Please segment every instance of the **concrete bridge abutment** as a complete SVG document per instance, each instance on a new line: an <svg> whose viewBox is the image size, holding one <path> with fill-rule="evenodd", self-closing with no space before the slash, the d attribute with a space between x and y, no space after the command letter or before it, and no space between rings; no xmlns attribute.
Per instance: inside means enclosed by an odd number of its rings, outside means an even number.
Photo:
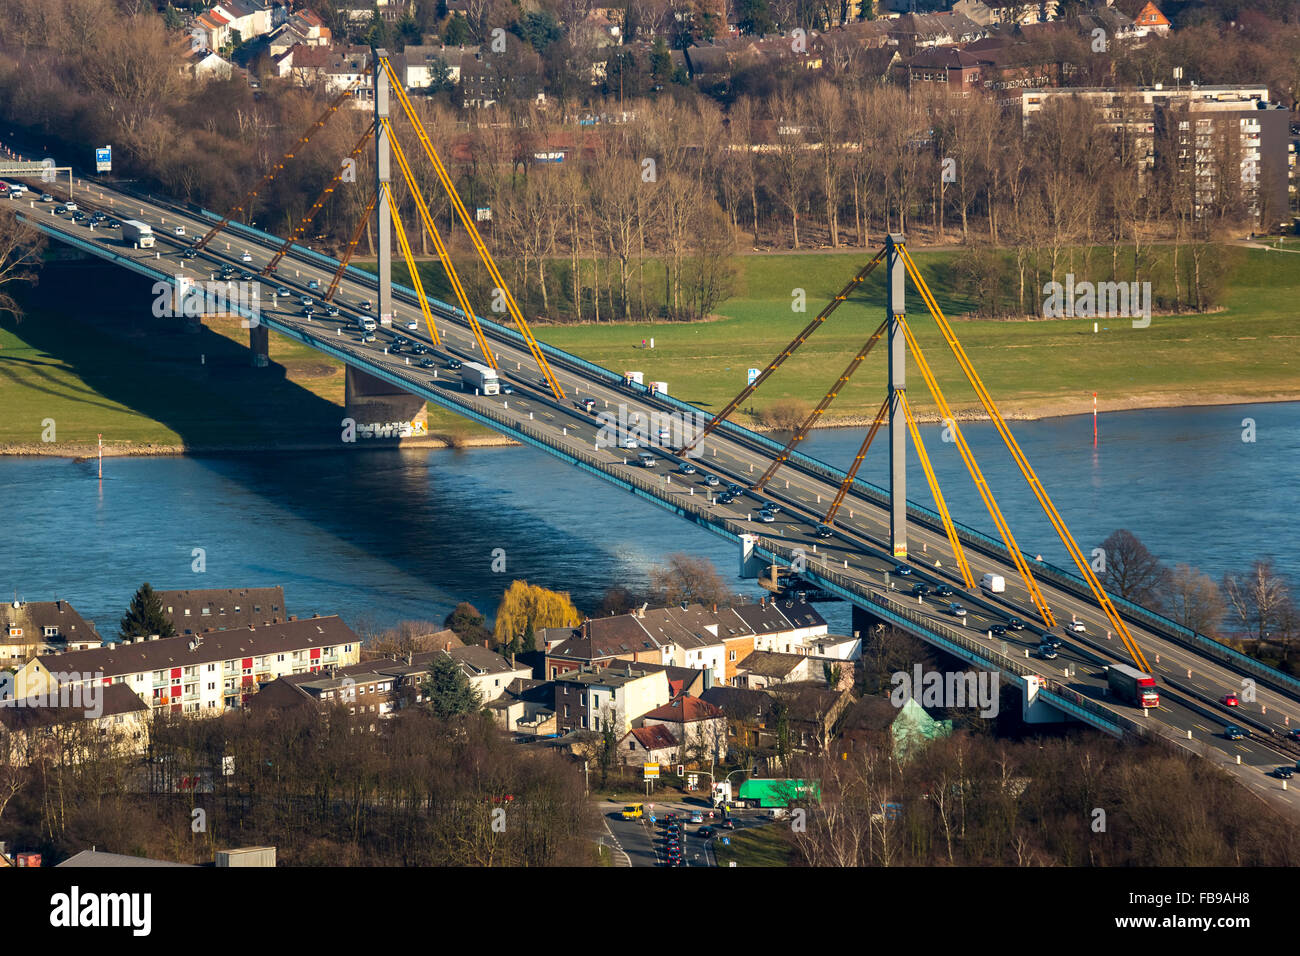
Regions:
<svg viewBox="0 0 1300 956"><path fill-rule="evenodd" d="M345 381L345 415L359 424L410 423L421 426L417 431L424 431L427 427L427 402L421 397L410 393L390 383L351 366L347 366Z"/></svg>

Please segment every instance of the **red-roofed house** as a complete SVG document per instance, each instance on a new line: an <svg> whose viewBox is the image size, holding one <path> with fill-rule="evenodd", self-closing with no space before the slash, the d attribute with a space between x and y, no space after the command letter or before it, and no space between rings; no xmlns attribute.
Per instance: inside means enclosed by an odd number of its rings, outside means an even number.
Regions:
<svg viewBox="0 0 1300 956"><path fill-rule="evenodd" d="M719 708L696 697L682 696L643 715L640 719L641 727L665 726L678 741L684 741L689 756L694 759L702 759L712 756L715 761L721 759L727 748L727 722L724 712Z"/></svg>
<svg viewBox="0 0 1300 956"><path fill-rule="evenodd" d="M666 725L658 724L650 726L633 728L618 742L620 762L633 765L648 763L673 763L677 757L680 743Z"/></svg>
<svg viewBox="0 0 1300 956"><path fill-rule="evenodd" d="M1139 32L1138 36L1144 36L1149 34L1166 35L1171 29L1171 23L1152 2L1147 2L1135 19L1135 23Z"/></svg>

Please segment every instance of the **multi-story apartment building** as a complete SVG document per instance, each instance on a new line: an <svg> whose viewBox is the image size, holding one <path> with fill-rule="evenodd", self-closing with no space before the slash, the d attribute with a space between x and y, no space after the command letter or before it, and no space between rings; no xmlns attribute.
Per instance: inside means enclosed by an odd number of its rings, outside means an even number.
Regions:
<svg viewBox="0 0 1300 956"><path fill-rule="evenodd" d="M545 678L554 679L569 671L616 666L615 662L649 663L706 671L706 683L730 682L735 675L735 663L757 648L786 650L828 633L826 621L805 601L776 602L764 598L760 603L724 608L707 608L699 604L651 609L643 607L624 615L587 620L579 628L545 629L541 635L545 654Z"/></svg>
<svg viewBox="0 0 1300 956"><path fill-rule="evenodd" d="M22 698L55 691L62 685L100 681L103 685L126 684L155 711L164 710L179 714L215 714L244 705L260 686L284 676L355 664L359 661L360 638L335 615L172 638L138 638L130 643L117 643L91 650L37 656L15 674L15 694Z"/></svg>
<svg viewBox="0 0 1300 956"><path fill-rule="evenodd" d="M563 674L554 681L557 730L562 735L575 730L604 731L607 721L611 721L620 739L630 729L634 720L669 701L670 693L667 673L662 666L642 667L629 663L618 666Z"/></svg>
<svg viewBox="0 0 1300 956"><path fill-rule="evenodd" d="M165 613L171 621L177 635L187 635L231 628L280 623L288 619L282 587L170 590L156 591Z"/></svg>

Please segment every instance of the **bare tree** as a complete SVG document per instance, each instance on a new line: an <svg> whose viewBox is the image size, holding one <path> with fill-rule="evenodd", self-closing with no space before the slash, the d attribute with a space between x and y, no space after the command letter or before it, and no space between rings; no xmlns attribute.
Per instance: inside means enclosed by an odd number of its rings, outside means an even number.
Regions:
<svg viewBox="0 0 1300 956"><path fill-rule="evenodd" d="M1296 622L1296 613L1288 584L1275 570L1273 559L1256 560L1245 574L1227 573L1223 580L1223 591L1227 598L1231 615L1251 637L1264 642L1286 644L1293 635Z"/></svg>
<svg viewBox="0 0 1300 956"><path fill-rule="evenodd" d="M1101 580L1106 588L1127 600L1157 608L1169 573L1162 563L1135 535L1124 529L1118 529L1102 542L1105 564Z"/></svg>
<svg viewBox="0 0 1300 956"><path fill-rule="evenodd" d="M0 313L8 313L17 318L21 317L21 308L6 288L18 283L36 284L37 273L46 241L39 231L19 220L9 207L0 207Z"/></svg>
<svg viewBox="0 0 1300 956"><path fill-rule="evenodd" d="M1210 576L1185 564L1177 564L1168 576L1163 593L1162 605L1174 620L1195 632L1216 636L1226 610L1226 605L1219 587Z"/></svg>

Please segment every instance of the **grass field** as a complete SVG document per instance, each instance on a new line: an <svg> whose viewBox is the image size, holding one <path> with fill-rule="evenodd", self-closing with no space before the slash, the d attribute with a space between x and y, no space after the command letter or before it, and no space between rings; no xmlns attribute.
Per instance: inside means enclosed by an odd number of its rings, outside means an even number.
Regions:
<svg viewBox="0 0 1300 956"><path fill-rule="evenodd" d="M109 448L246 447L331 441L337 435L343 397L343 367L298 343L272 335L271 356L284 374L249 368L246 332L233 322L215 322L191 335L148 315L149 297L137 278L116 276L111 266L48 265L39 287L24 295L28 316L0 324L0 445L51 451L41 440L45 420L54 419L57 446L86 447L102 432ZM1296 302L1300 300L1300 253L1236 249L1222 311L1202 316L1155 316L1148 328L1133 329L1129 320L1111 320L1094 336L1091 320L956 322L956 330L977 370L1006 415L1031 417L1087 411L1095 390L1102 409L1300 399ZM538 327L539 338L617 371L639 370L685 400L716 410L744 386L748 367L763 367L857 270L865 256L811 253L743 257L736 296L719 307L722 319L701 323L641 323ZM884 315L880 269L857 299L848 301L753 398L758 410L786 397L816 403ZM913 328L955 411L978 411L977 401L916 296ZM884 392L884 347L876 349L825 417L826 422L858 422L874 412ZM942 308L956 318L971 306L952 291L948 278L952 252L915 254ZM436 408L430 408L430 432L477 439L488 431ZM79 313L79 283L98 283L97 303L118 303L115 312ZM913 404L924 414L934 412L919 373L909 361ZM790 310L794 288L806 290L807 312ZM440 266L425 263L431 291L440 285ZM641 340L654 338L655 349L641 348Z"/></svg>
<svg viewBox="0 0 1300 956"><path fill-rule="evenodd" d="M1086 411L1096 390L1102 409L1187 405L1300 398L1300 332L1295 305L1300 288L1300 254L1248 250L1241 252L1222 311L1206 315L1154 316L1148 328L1133 328L1130 320L1106 320L1094 336L1092 320L1022 321L964 321L954 324L956 332L979 375L1006 415L1033 417ZM763 256L744 259L743 294L719 307L726 318L710 323L554 326L538 332L548 342L618 371L642 370L646 380L666 381L673 395L706 408L718 408L745 386L747 367L764 367L859 268L859 260L844 256ZM884 316L883 270L876 270L861 300L848 300L753 397L758 409L781 399L798 398L815 405ZM920 301L909 288L910 320L922 349L955 412L978 410L977 400ZM884 345L872 353L825 417L829 421L866 418L878 408L886 382ZM971 305L953 295L947 281L948 253L915 255L941 308L955 317ZM935 412L919 372L909 359L908 375L913 404L926 414ZM791 312L791 288L807 290L807 314ZM639 347L649 337L656 339L654 351Z"/></svg>
<svg viewBox="0 0 1300 956"><path fill-rule="evenodd" d="M729 833L721 831L730 838L730 846L723 845L720 838L714 840L714 854L720 867L729 867L733 860L738 867L749 866L779 867L790 865L794 855L793 838L789 827L779 822Z"/></svg>

